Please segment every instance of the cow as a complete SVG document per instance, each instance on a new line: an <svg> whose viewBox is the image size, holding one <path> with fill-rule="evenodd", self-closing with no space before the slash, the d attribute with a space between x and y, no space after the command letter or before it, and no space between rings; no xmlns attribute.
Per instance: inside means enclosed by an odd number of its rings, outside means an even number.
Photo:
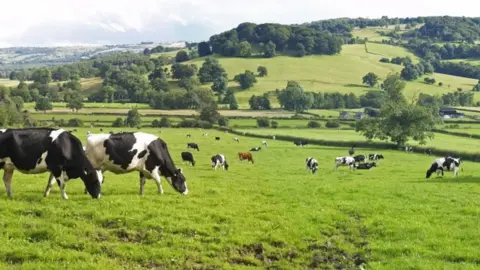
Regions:
<svg viewBox="0 0 480 270"><path fill-rule="evenodd" d="M272 139L275 140L276 138L276 136L272 136Z"/></svg>
<svg viewBox="0 0 480 270"><path fill-rule="evenodd" d="M264 140L263 139L262 144L263 146L267 147L268 145L266 141Z"/></svg>
<svg viewBox="0 0 480 270"><path fill-rule="evenodd" d="M306 159L306 169L308 169L312 171L312 174L316 173L316 172L318 169L318 162L315 158L309 157L307 158Z"/></svg>
<svg viewBox="0 0 480 270"><path fill-rule="evenodd" d="M187 148L197 149L195 150L199 151L199 148L197 144L195 143L187 143Z"/></svg>
<svg viewBox="0 0 480 270"><path fill-rule="evenodd" d="M376 154L369 154L368 159L371 160L377 160L384 159L384 156L382 154L378 154L374 153Z"/></svg>
<svg viewBox="0 0 480 270"><path fill-rule="evenodd" d="M460 159L461 158L455 158L451 157L447 156L449 157L435 159L431 166L427 171L426 174L426 179L430 178L433 173L436 172L438 177L440 173L444 176L444 170L451 171L453 171L453 176L458 176L458 170L461 164Z"/></svg>
<svg viewBox="0 0 480 270"><path fill-rule="evenodd" d="M254 161L251 153L249 152L239 152L238 155L240 161L246 160L252 162L253 165Z"/></svg>
<svg viewBox="0 0 480 270"><path fill-rule="evenodd" d="M432 150L430 149L426 149L424 152L425 154L430 155L432 154Z"/></svg>
<svg viewBox="0 0 480 270"><path fill-rule="evenodd" d="M208 133L203 133L202 136L208 136Z"/></svg>
<svg viewBox="0 0 480 270"><path fill-rule="evenodd" d="M297 146L302 146L303 148L303 146L308 144L308 142L304 140L300 140L302 141L296 141L293 143Z"/></svg>
<svg viewBox="0 0 480 270"><path fill-rule="evenodd" d="M335 165L334 169L335 171L339 169L337 168L340 166L349 166L350 171L351 170L353 169L354 171L356 167L355 160L353 157L349 157L336 157L335 160Z"/></svg>
<svg viewBox="0 0 480 270"><path fill-rule="evenodd" d="M147 179L152 179L156 182L159 194L164 193L161 183L161 176L165 177L169 183L175 190L183 195L188 195L188 190L186 180L181 168L177 169L169 153L167 144L160 138L152 134L141 132L123 132L125 133L107 134L92 134L87 136L86 145L86 154L95 169L102 172L109 171L115 174L124 174L135 171L139 172L140 184L140 195L144 195L144 186Z"/></svg>
<svg viewBox="0 0 480 270"><path fill-rule="evenodd" d="M186 136L187 138L191 138L191 134L187 134Z"/></svg>
<svg viewBox="0 0 480 270"><path fill-rule="evenodd" d="M239 142L239 140L236 136L233 140L237 142Z"/></svg>
<svg viewBox="0 0 480 270"><path fill-rule="evenodd" d="M195 161L193 157L192 153L188 152L183 152L181 153L182 161L190 162L193 165L191 166L195 166Z"/></svg>
<svg viewBox="0 0 480 270"><path fill-rule="evenodd" d="M251 148L250 151L255 151L253 152L259 151L263 148L260 147L253 147L255 148Z"/></svg>
<svg viewBox="0 0 480 270"><path fill-rule="evenodd" d="M24 129L6 129L0 130L0 169L4 169L4 181L8 197L13 198L11 186L12 178L15 169L25 174L40 174L48 171L51 173L53 180L57 182L61 190L61 195L63 199L68 199L65 189L65 182L71 179L81 178L84 183L86 189L92 198L100 198L101 187L99 175L87 158L85 153L82 148L82 144L78 138L62 129L42 128L28 128Z"/></svg>
<svg viewBox="0 0 480 270"><path fill-rule="evenodd" d="M212 164L212 168L213 168L216 170L218 166L222 166L223 170L227 170L228 172L229 165L226 160L225 156L222 154L218 154L216 155L211 157Z"/></svg>
<svg viewBox="0 0 480 270"><path fill-rule="evenodd" d="M358 155L354 157L353 157L355 161L355 162L359 163L362 162L364 163L366 159L366 155Z"/></svg>
<svg viewBox="0 0 480 270"><path fill-rule="evenodd" d="M216 141L220 140L220 137L215 137L215 140L218 140Z"/></svg>
<svg viewBox="0 0 480 270"><path fill-rule="evenodd" d="M374 162L370 162L372 163L368 163L358 164L356 167L356 169L365 169L369 170L373 167L376 167L376 163Z"/></svg>

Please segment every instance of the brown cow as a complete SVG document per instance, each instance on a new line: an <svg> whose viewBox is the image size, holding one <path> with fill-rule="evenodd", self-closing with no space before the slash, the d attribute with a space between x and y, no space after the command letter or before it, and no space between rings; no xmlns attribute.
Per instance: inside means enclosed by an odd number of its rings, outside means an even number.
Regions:
<svg viewBox="0 0 480 270"><path fill-rule="evenodd" d="M251 161L253 165L253 163L254 163L252 155L250 152L239 152L238 154L240 161L245 160Z"/></svg>

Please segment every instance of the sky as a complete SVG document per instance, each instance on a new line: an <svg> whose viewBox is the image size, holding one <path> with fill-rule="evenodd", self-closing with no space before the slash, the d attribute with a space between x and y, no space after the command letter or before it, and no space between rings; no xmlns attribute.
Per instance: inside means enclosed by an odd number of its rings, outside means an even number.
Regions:
<svg viewBox="0 0 480 270"><path fill-rule="evenodd" d="M144 41L165 42L206 40L212 35L232 28L243 22L263 23L270 22L290 24L307 22L324 19L343 17L358 17L377 18L384 15L392 17L441 16L445 15L474 17L479 15L480 2L476 0L458 0L454 1L422 0L385 1L377 0L337 0L333 1L317 0L245 0L239 1L223 0L50 0L3 0L1 6L3 11L0 17L0 47L13 46L45 46L87 44L130 44Z"/></svg>

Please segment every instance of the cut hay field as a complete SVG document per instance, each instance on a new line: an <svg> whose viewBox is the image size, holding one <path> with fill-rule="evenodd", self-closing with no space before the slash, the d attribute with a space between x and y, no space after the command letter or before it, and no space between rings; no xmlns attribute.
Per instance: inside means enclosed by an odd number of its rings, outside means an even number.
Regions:
<svg viewBox="0 0 480 270"><path fill-rule="evenodd" d="M444 60L446 61L459 63L462 62L467 63L473 65L480 65L480 59L471 58L469 59L460 59Z"/></svg>
<svg viewBox="0 0 480 270"><path fill-rule="evenodd" d="M300 130L282 129L244 129L241 130L252 134L269 135L269 136L276 135L285 135L309 139L329 140L336 141L367 141L367 139L353 130L320 129L304 129ZM430 147L445 150L460 151L472 153L480 153L478 146L478 139L459 137L445 134L435 133L435 136L433 140L427 140L426 147ZM411 141L407 144L412 146L419 145L418 142ZM382 141L374 139L373 142L380 142Z"/></svg>
<svg viewBox="0 0 480 270"><path fill-rule="evenodd" d="M363 264L366 269L477 269L480 255L480 233L478 229L480 202L477 198L480 193L480 165L464 162L465 169L456 180L447 172L445 178L425 180L425 172L434 158L424 155L408 154L398 151L382 151L386 158L372 171L349 172L345 167L333 173L333 158L347 154L347 149L312 146L300 148L290 143L270 140L268 148L254 154L255 165L238 161L236 153L260 145L260 140L240 136L240 143L233 143L232 135L209 130L209 137L201 137L201 130L163 129L161 136L167 143L175 163L183 169L188 182L189 193L186 197L178 194L163 180L165 195L158 195L153 181L147 181L144 197L139 196L138 174L116 175L107 172L101 200L93 200L83 193L83 184L79 179L67 183L68 202L61 200L58 187L54 188L48 198L42 198L48 174L27 176L16 172L13 178L13 200L7 199L4 191L0 192L1 227L0 267L4 269L294 269L356 269ZM194 167L181 165L180 155L189 141L198 142L201 152L193 152L198 164ZM224 153L230 163L230 171L213 171L210 165L210 155ZM320 162L319 173L312 175L304 169L305 157L315 156ZM84 141L87 129L75 133ZM157 135L159 130L144 129ZM362 152L374 152L370 149L357 149ZM186 133L193 134L191 139L184 138ZM221 136L221 141L215 141L213 136Z"/></svg>

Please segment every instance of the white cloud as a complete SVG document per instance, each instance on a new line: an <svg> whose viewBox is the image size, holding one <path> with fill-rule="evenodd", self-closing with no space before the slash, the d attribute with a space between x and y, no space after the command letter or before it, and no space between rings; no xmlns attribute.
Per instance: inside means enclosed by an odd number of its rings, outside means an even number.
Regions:
<svg viewBox="0 0 480 270"><path fill-rule="evenodd" d="M259 23L266 22L291 23L300 23L323 19L339 17L378 17L385 15L392 17L406 17L440 15L465 16L478 16L478 9L480 5L478 0L458 0L454 2L433 0L406 0L399 2L387 2L379 0L337 0L333 1L311 0L243 0L239 1L225 0L70 0L15 0L2 3L2 10L8 10L12 12L1 12L0 21L2 28L0 32L0 40L4 43L10 43L35 42L31 31L42 31L42 25L49 28L57 27L62 31L76 31L79 27L83 31L82 25L91 27L95 25L107 31L119 32L129 36L133 30L137 33L145 33L156 28L169 33L165 38L181 37L178 26L186 27L194 26L214 32L198 35L207 36L219 31L226 30L246 21ZM44 40L53 40L57 39L55 29L47 29ZM41 33L35 33L39 40ZM83 33L86 39L88 33ZM67 39L59 42L69 42Z"/></svg>

